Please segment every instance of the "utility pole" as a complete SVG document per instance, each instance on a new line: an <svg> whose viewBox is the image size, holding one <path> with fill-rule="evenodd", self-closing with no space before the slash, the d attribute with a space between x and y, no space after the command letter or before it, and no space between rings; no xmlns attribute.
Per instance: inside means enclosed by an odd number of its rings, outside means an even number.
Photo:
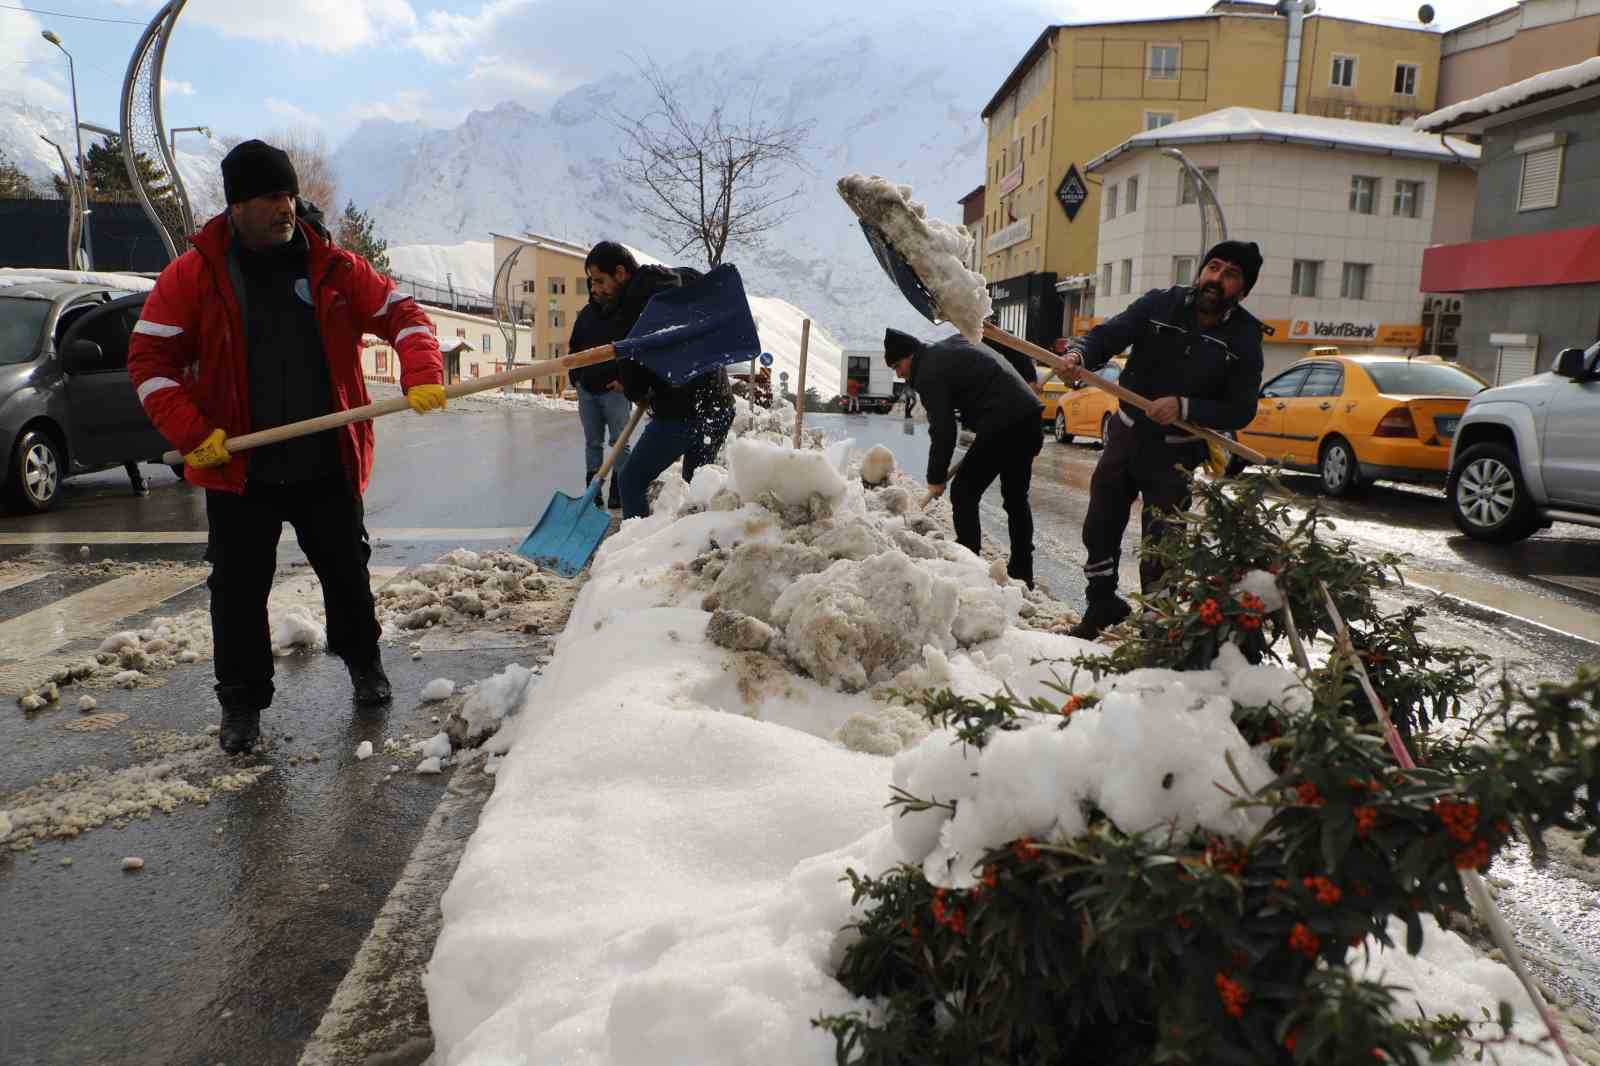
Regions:
<svg viewBox="0 0 1600 1066"><path fill-rule="evenodd" d="M65 48L59 36L52 31L46 30L41 33L42 38L63 52L69 62L69 74L73 103L73 132L77 153L82 220L83 254L84 262L73 266L93 270L93 251L89 215L93 212L89 206L87 179L79 127L79 117L75 78L75 66L72 55Z"/></svg>

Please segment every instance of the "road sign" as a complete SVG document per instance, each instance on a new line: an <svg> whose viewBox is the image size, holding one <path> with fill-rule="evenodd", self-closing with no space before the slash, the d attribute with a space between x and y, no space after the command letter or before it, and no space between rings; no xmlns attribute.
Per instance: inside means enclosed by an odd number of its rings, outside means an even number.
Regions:
<svg viewBox="0 0 1600 1066"><path fill-rule="evenodd" d="M760 356L760 365L763 367L771 367L774 362L774 358L772 354L764 351Z"/></svg>

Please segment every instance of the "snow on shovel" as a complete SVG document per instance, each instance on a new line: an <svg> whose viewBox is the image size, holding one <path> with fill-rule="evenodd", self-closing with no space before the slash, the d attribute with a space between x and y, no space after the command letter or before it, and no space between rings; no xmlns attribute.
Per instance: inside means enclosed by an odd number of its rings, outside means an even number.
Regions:
<svg viewBox="0 0 1600 1066"><path fill-rule="evenodd" d="M746 360L761 348L739 273L734 265L724 263L693 284L658 294L651 299L628 337L610 344L445 386L446 397L459 397L617 359L631 359L672 384L680 384L723 365ZM410 409L404 395L359 407L226 439L224 445L231 454ZM161 460L171 466L184 463L183 453L168 451Z"/></svg>
<svg viewBox="0 0 1600 1066"><path fill-rule="evenodd" d="M838 192L858 218L878 262L915 309L931 321L947 320L972 342L988 339L1020 352L1051 368L1064 380L1081 380L1113 395L1125 403L1148 412L1152 404L1148 399L1086 370L1074 368L1052 352L1017 337L986 320L992 308L983 276L966 268L963 263L973 241L964 228L926 217L924 207L910 199L910 186L895 185L884 178L848 175L837 182ZM1254 463L1267 463L1266 456L1221 434L1181 420L1172 425Z"/></svg>

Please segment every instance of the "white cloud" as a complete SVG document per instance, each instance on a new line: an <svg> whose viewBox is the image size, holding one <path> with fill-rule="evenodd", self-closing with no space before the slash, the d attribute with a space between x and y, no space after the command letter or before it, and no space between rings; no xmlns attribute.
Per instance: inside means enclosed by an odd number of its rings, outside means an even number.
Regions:
<svg viewBox="0 0 1600 1066"><path fill-rule="evenodd" d="M321 117L280 98L270 97L264 100L263 104L267 111L281 119L294 125L321 128L325 123Z"/></svg>
<svg viewBox="0 0 1600 1066"><path fill-rule="evenodd" d="M350 116L359 121L371 118L380 118L400 122L416 121L424 117L424 106L429 94L418 90L405 90L394 95L390 99L355 105L350 110Z"/></svg>
<svg viewBox="0 0 1600 1066"><path fill-rule="evenodd" d="M327 3L323 0L232 0L228 3L197 5L186 9L193 19L230 37L271 42L281 42L329 52L346 52L365 45L392 47L417 27L416 15L407 0L341 0L337 3Z"/></svg>
<svg viewBox="0 0 1600 1066"><path fill-rule="evenodd" d="M22 11L7 11L4 16L4 32L0 34L0 95L24 103L55 109L70 106L70 98L66 90L66 61L61 52L41 39L42 25L29 13Z"/></svg>
<svg viewBox="0 0 1600 1066"><path fill-rule="evenodd" d="M508 86L520 90L534 92L557 91L573 88L582 80L557 76L551 72L535 69L497 57L489 57L475 64L467 80Z"/></svg>
<svg viewBox="0 0 1600 1066"><path fill-rule="evenodd" d="M531 5L531 0L490 0L474 14L466 15L437 10L430 11L411 38L410 44L426 58L437 63L453 62L494 42L494 26L503 18Z"/></svg>
<svg viewBox="0 0 1600 1066"><path fill-rule="evenodd" d="M169 79L162 77L162 91L164 95L169 94L183 96L193 96L197 94L192 82Z"/></svg>

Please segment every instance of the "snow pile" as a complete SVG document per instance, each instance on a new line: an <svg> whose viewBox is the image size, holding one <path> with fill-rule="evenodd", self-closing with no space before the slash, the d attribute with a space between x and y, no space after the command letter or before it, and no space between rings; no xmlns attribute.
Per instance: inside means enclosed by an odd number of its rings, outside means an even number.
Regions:
<svg viewBox="0 0 1600 1066"><path fill-rule="evenodd" d="M895 460L892 451L882 445L875 445L863 456L860 468L861 478L864 484L871 486L880 486L886 484L895 469Z"/></svg>
<svg viewBox="0 0 1600 1066"><path fill-rule="evenodd" d="M804 391L800 383L800 340L807 312L787 301L775 297L749 296L748 302L764 352L774 355L773 365L769 369L775 393L782 380L781 375L787 373L789 389L798 395ZM814 389L824 402L839 395L843 378L843 348L817 321L813 320L806 348L806 373L805 386Z"/></svg>
<svg viewBox="0 0 1600 1066"><path fill-rule="evenodd" d="M374 748L371 740L363 740L358 745L354 753L355 757L358 761L364 761L372 756L374 752Z"/></svg>
<svg viewBox="0 0 1600 1066"><path fill-rule="evenodd" d="M482 554L458 548L435 561L405 570L378 590L375 597L378 617L386 635L444 627L477 630L483 629L538 634L557 632L564 625L575 588L571 582L540 571L533 563L513 553L498 551Z"/></svg>
<svg viewBox="0 0 1600 1066"><path fill-rule="evenodd" d="M281 657L289 655L301 649L318 650L326 647L326 629L306 608L296 607L280 613L272 618L270 630L273 656Z"/></svg>
<svg viewBox="0 0 1600 1066"><path fill-rule="evenodd" d="M428 682L421 690L419 698L424 702L438 702L448 699L454 694L455 685L452 680L444 678L437 678Z"/></svg>
<svg viewBox="0 0 1600 1066"><path fill-rule="evenodd" d="M927 217L924 206L911 199L912 188L881 177L852 174L838 179L837 191L859 218L881 231L893 249L904 258L933 299L937 312L975 343L981 341L984 321L993 309L984 277L965 267L975 242L967 228Z"/></svg>
<svg viewBox="0 0 1600 1066"><path fill-rule="evenodd" d="M814 494L828 501L836 501L844 495L846 484L836 464L843 456L838 453L799 450L746 437L732 439L727 446L734 490L743 498L754 499L770 492L785 504L803 504Z"/></svg>
<svg viewBox="0 0 1600 1066"><path fill-rule="evenodd" d="M535 675L528 668L511 663L494 676L472 685L459 712L452 714L449 733L457 746L475 747L501 727L502 721L522 707Z"/></svg>

